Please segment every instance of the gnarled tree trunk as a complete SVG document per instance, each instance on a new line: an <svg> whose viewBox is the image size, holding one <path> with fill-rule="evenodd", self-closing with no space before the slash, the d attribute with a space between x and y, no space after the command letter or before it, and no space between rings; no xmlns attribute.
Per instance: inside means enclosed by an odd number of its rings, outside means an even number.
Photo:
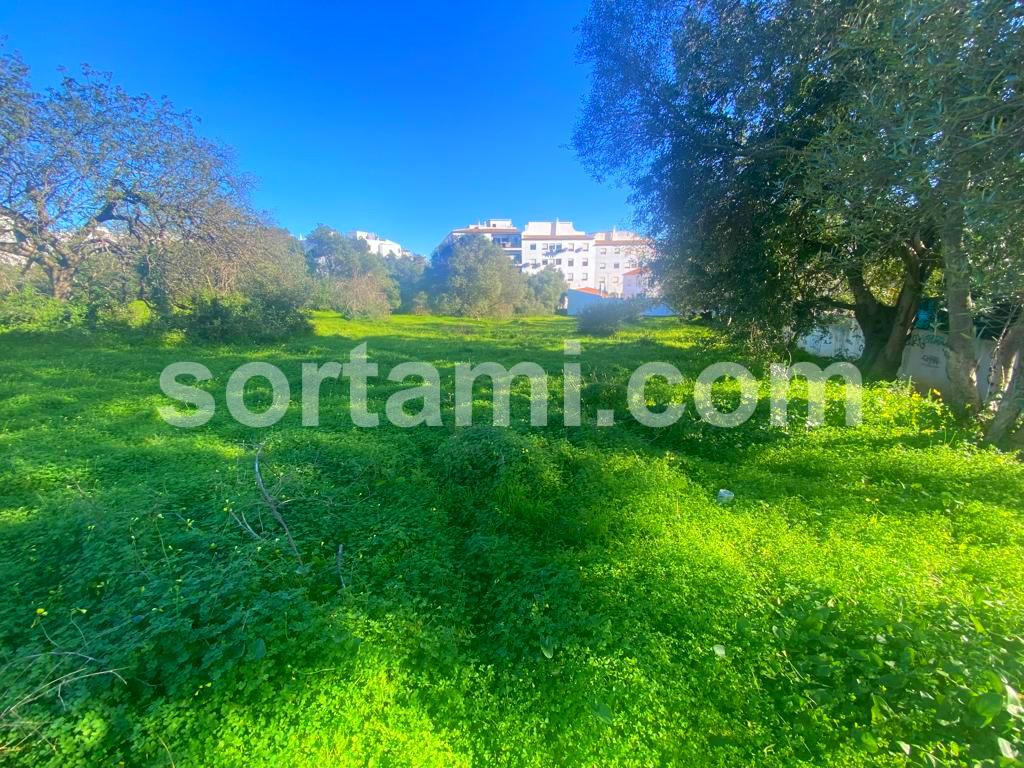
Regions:
<svg viewBox="0 0 1024 768"><path fill-rule="evenodd" d="M904 257L905 267L901 287L895 307L879 302L867 285L862 271L858 268L848 270L846 276L855 298L854 312L865 338L865 348L859 362L862 374L880 378L895 378L902 361L902 356L908 340L931 266L911 248Z"/></svg>

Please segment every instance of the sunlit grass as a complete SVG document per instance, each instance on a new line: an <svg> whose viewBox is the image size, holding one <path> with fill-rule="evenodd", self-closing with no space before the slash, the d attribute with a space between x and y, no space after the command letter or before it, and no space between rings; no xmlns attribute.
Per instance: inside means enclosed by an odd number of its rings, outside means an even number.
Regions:
<svg viewBox="0 0 1024 768"><path fill-rule="evenodd" d="M688 377L679 388L651 385L650 402L687 401L695 375L709 363L738 356L712 329L669 321L641 324L612 339L584 339L584 427L561 426L561 368L572 319L542 318L497 322L409 316L360 323L321 313L313 334L276 345L198 347L167 338L30 334L0 335L0 635L3 651L0 709L72 669L119 671L73 682L18 708L4 723L8 761L29 765L365 765L897 765L930 752L953 764L998 755L997 738L1020 728L1002 697L998 713L986 716L996 684L1021 689L1024 470L1013 457L966 443L938 403L881 383L864 388L864 425L847 429L835 396L824 427L809 431L796 401L786 430L769 427L766 401L740 429L720 430L696 420L692 405L677 425L660 431L640 427L626 414L625 383L634 367L653 360L671 361ZM358 429L347 417L347 388L325 384L319 429L300 426L301 363L340 360L363 340L382 372L407 359L433 362L442 372L444 427ZM548 428L528 427L527 386L514 387L512 429L486 427L486 407L470 429L452 426L453 364L538 361L550 373L551 419ZM223 403L226 378L242 362L259 359L277 364L291 382L291 408L276 426L258 431L232 422ZM178 359L209 366L218 413L205 428L176 430L159 419L159 372ZM256 489L251 455L264 442L263 467L302 557L301 566ZM370 406L379 411L398 385L380 380L371 387ZM596 408L615 408L618 426L604 430L593 425ZM715 504L719 487L737 494L732 505Z"/></svg>

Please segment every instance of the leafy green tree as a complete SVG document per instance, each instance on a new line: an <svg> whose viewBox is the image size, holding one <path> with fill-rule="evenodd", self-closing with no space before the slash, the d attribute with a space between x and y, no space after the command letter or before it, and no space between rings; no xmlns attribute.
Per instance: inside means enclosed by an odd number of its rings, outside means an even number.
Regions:
<svg viewBox="0 0 1024 768"><path fill-rule="evenodd" d="M306 257L310 272L318 277L350 278L371 273L386 276L388 271L384 259L370 251L366 242L360 239L347 236L323 224L319 224L305 239Z"/></svg>
<svg viewBox="0 0 1024 768"><path fill-rule="evenodd" d="M431 289L434 307L439 313L475 317L508 317L525 308L529 297L529 290L526 279L500 247L486 238L474 235L459 238L435 251L427 276L427 282Z"/></svg>
<svg viewBox="0 0 1024 768"><path fill-rule="evenodd" d="M548 266L527 278L530 300L529 311L541 314L554 312L557 307L562 296L569 287L561 272L554 267Z"/></svg>
<svg viewBox="0 0 1024 768"><path fill-rule="evenodd" d="M423 281L427 265L427 261L424 257L414 254L407 256L401 256L389 255L383 258L390 277L397 287L399 298L399 312L412 312L415 304L415 298L423 289Z"/></svg>
<svg viewBox="0 0 1024 768"><path fill-rule="evenodd" d="M863 370L886 377L895 374L925 287L942 283L949 314L948 400L963 413L989 422L988 437L997 440L1020 421L1022 393L1024 189L1024 113L1018 62L1024 59L1019 7L996 0L950 3L939 0L785 0L771 4L726 0L628 0L618 3L597 0L583 28L582 51L594 68L594 87L576 135L576 148L596 173L617 175L629 181L648 226L665 241L668 256L655 266L671 299L724 310L741 330L779 340L787 330L802 330L833 308L853 310L866 336ZM979 398L974 338L980 324L1000 326L991 402Z"/></svg>
<svg viewBox="0 0 1024 768"><path fill-rule="evenodd" d="M378 317L388 314L400 304L400 286L393 280L389 266L385 259L370 251L365 241L344 235L321 223L305 239L306 259L309 271L318 280L318 287L313 296L318 306L335 310L349 317Z"/></svg>
<svg viewBox="0 0 1024 768"><path fill-rule="evenodd" d="M854 310L866 334L863 366L877 375L894 375L909 332L915 308L932 265L890 250L866 248L836 226L830 212L808 205L802 193L803 168L794 160L822 129L826 109L844 98L844 86L817 73L823 41L831 40L842 19L846 3L815 0L786 0L768 5L727 0L684 0L674 3L639 0L616 3L597 0L583 26L582 54L593 65L594 85L575 135L576 148L595 174L620 176L633 186L635 201L648 229L663 240L665 257L655 267L664 291L676 305L718 309L733 318L735 327L746 335L777 344L837 309Z"/></svg>
<svg viewBox="0 0 1024 768"><path fill-rule="evenodd" d="M819 205L841 212L844 226L859 240L883 249L896 238L916 241L920 250L941 265L949 317L948 372L952 386L948 397L963 411L976 416L987 411L977 388L978 369L974 341L980 317L993 315L1002 326L996 358L1002 365L995 388L1000 414L990 423L989 438L1000 439L1021 411L1020 358L1024 350L1020 308L1024 300L1024 256L1021 245L1024 228L1024 102L1019 63L1024 60L1024 35L1019 6L991 0L957 4L927 0L864 0L849 15L837 42L847 54L836 61L831 78L848 84L848 98L829 112L825 127L804 153L809 172L807 192Z"/></svg>

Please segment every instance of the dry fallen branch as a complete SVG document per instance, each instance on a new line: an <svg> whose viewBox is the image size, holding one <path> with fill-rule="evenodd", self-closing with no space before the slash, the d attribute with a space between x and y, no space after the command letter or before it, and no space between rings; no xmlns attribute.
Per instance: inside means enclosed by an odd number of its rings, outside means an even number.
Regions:
<svg viewBox="0 0 1024 768"><path fill-rule="evenodd" d="M347 587L342 570L342 564L344 552L343 551L343 545L339 543L336 555L336 563L340 584L343 589Z"/></svg>
<svg viewBox="0 0 1024 768"><path fill-rule="evenodd" d="M244 512L240 512L237 514L233 511L229 511L229 515L233 518L240 528L254 538L254 539L262 541L262 537L252 528L245 516Z"/></svg>
<svg viewBox="0 0 1024 768"><path fill-rule="evenodd" d="M4 665L4 669L14 664L25 664L31 666L49 659L54 660L54 666L69 659L81 659L88 663L59 675L54 667L51 674L57 675L25 691L13 701L0 703L0 732L21 734L21 738L11 741L5 737L0 742L0 754L15 751L26 741L34 736L41 736L42 723L21 717L21 710L46 697L52 695L63 707L67 707L63 697L64 689L72 684L95 677L110 676L127 685L126 681L117 668L91 670L89 664L103 666L99 660L83 652L58 650L31 654L13 660ZM7 691L7 695L18 696L12 691Z"/></svg>
<svg viewBox="0 0 1024 768"><path fill-rule="evenodd" d="M260 444L257 449L254 460L254 468L257 484L263 499L270 510L275 519L280 525L285 533L291 548L301 566L303 562L298 549L287 525L279 510L279 503L270 493L267 489L260 470L260 459L264 444Z"/></svg>

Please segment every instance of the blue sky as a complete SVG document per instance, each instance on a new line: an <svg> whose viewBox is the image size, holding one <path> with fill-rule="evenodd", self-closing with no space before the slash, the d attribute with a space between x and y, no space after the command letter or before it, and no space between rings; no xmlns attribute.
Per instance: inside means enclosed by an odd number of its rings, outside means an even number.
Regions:
<svg viewBox="0 0 1024 768"><path fill-rule="evenodd" d="M163 95L202 118L201 132L235 148L239 166L259 179L254 201L293 233L306 233L320 221L342 229L371 229L427 254L450 228L490 217L512 217L521 227L527 219L568 218L587 231L632 223L626 190L590 180L568 145L587 85L588 73L576 60L576 25L587 10L587 1L387 4L368 2L330 7L235 2L212 9L202 2L129 3L98 9L94 2L47 2L45 21L37 4L17 0L0 5L0 34L7 37L6 48L22 53L37 88L55 82L59 65L75 70L83 63L111 73L128 91Z"/></svg>

